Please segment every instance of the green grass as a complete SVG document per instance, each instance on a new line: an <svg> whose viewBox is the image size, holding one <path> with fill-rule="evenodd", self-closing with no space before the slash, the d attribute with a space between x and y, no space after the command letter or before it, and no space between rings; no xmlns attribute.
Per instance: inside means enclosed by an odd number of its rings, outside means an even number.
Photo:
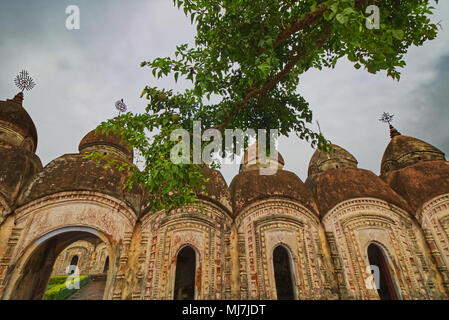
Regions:
<svg viewBox="0 0 449 320"><path fill-rule="evenodd" d="M55 276L50 278L43 300L64 300L77 291L79 290L75 288L71 289L67 288L66 283L68 276ZM80 289L89 282L91 276L85 275L80 275ZM72 278L72 284L75 282Z"/></svg>

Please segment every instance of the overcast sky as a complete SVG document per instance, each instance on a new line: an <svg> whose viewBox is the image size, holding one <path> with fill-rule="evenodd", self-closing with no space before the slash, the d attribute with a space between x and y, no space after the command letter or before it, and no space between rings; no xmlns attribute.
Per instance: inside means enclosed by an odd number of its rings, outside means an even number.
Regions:
<svg viewBox="0 0 449 320"><path fill-rule="evenodd" d="M13 78L22 69L28 70L38 85L30 92L25 93L24 105L36 125L39 138L37 153L44 165L64 154L78 152L78 144L85 134L96 127L100 122L117 115L114 105L115 100L123 98L132 112L143 113L147 101L138 97L145 85L180 88L167 80L154 80L149 69L140 67L140 62L161 56L171 56L179 43L192 43L195 30L183 13L174 7L171 0L0 0L0 101L14 96L18 90L14 87ZM396 82L381 73L374 75L353 68L351 64L342 60L333 70L311 71L302 76L298 90L308 100L326 138L348 150L358 159L360 168L369 169L378 175L382 155L389 141L389 133L386 125L377 121L383 111L395 114L394 125L403 134L416 137L435 145L448 155L449 149L449 18L449 1L440 1L434 21L440 21L443 28L436 40L428 42L422 47L410 49L400 83ZM304 181L307 177L308 162L314 151L307 143L293 137L280 139L279 150L286 162L286 169L294 172ZM67 17L65 10L68 5L76 5L80 8L81 18L80 30L66 30L65 23ZM238 166L224 165L221 171L229 184L238 171Z"/></svg>

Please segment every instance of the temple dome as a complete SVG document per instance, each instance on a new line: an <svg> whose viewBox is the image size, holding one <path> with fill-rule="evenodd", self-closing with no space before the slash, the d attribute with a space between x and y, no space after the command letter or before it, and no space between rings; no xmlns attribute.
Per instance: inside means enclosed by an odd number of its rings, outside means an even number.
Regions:
<svg viewBox="0 0 449 320"><path fill-rule="evenodd" d="M114 197L125 202L139 214L140 210L141 196L141 188L135 184L131 190L124 190L123 186L127 177L127 170L121 171L113 167L104 168L103 164L91 159L86 159L83 154L66 154L52 161L38 174L33 178L22 194L20 201L21 205L42 197L61 192L76 191L88 191L106 194Z"/></svg>
<svg viewBox="0 0 449 320"><path fill-rule="evenodd" d="M231 195L227 184L223 176L220 171L211 169L205 166L201 171L205 178L210 180L205 183L207 189L207 193L201 190L197 190L198 197L215 203L225 209L230 214L232 210L231 199Z"/></svg>
<svg viewBox="0 0 449 320"><path fill-rule="evenodd" d="M343 148L337 145L333 144L332 145L333 150L331 152L327 152L317 149L312 156L309 163L308 172L308 176L304 184L315 194L316 181L317 177L326 172L330 170L347 167L352 168L357 168L358 163L356 159L353 155Z"/></svg>
<svg viewBox="0 0 449 320"><path fill-rule="evenodd" d="M259 156L258 143L255 143L248 147L248 148L245 152L243 158L242 164L240 165L239 172L255 170L259 170L261 168L271 168L269 167L275 168L282 169L284 165L284 160L281 154L278 151L276 155L273 153L264 160L260 159Z"/></svg>
<svg viewBox="0 0 449 320"><path fill-rule="evenodd" d="M314 182L314 191L321 215L324 215L335 206L344 201L356 198L375 198L387 201L407 211L411 211L405 200L401 197L393 190L381 179L371 171L355 168L348 167L329 170L317 176Z"/></svg>
<svg viewBox="0 0 449 320"><path fill-rule="evenodd" d="M234 218L246 207L255 201L277 197L288 199L298 202L315 214L318 214L318 210L312 194L297 175L289 171L283 170L284 161L279 152L277 159L271 158L266 165L258 165L256 160L251 163L251 157L244 157L239 174L235 176L230 185ZM271 163L276 165L277 170L272 172L266 171L264 175L263 172L258 169L265 168Z"/></svg>
<svg viewBox="0 0 449 320"><path fill-rule="evenodd" d="M36 151L38 138L37 135L37 131L33 121L22 105L23 99L23 93L19 92L13 99L9 99L5 101L0 101L0 139L5 142L19 147L26 143L26 150L34 153ZM5 130L1 130L1 126L7 127L3 129ZM8 127L10 132L5 132ZM21 137L16 137L18 133Z"/></svg>
<svg viewBox="0 0 449 320"><path fill-rule="evenodd" d="M331 144L334 150L329 153L323 151L318 149L315 151L309 163L308 172L308 177L312 177L325 172L332 169L339 168L349 167L356 168L358 163L356 159L353 155L343 148L337 145Z"/></svg>
<svg viewBox="0 0 449 320"><path fill-rule="evenodd" d="M203 174L204 178L209 179L205 184L207 189L204 191L200 189L194 190L198 198L203 200L208 201L220 207L230 215L231 215L232 211L231 195L227 184L223 176L220 171L212 169L208 167L204 167L199 171ZM149 192L147 192L143 200L142 210L142 214L146 214L149 210L149 201L147 196Z"/></svg>
<svg viewBox="0 0 449 320"><path fill-rule="evenodd" d="M392 134L392 138L383 155L381 166L381 177L384 178L391 172L423 161L445 160L445 156L443 152L430 144L416 138L402 135L396 131L396 134ZM392 126L390 130L395 130Z"/></svg>
<svg viewBox="0 0 449 320"><path fill-rule="evenodd" d="M449 163L446 161L435 160L437 161L425 161L416 163L395 171L388 175L387 183L399 194L408 201L414 212L415 212L421 208L423 204L438 196L449 193Z"/></svg>
<svg viewBox="0 0 449 320"><path fill-rule="evenodd" d="M98 152L111 153L114 157L118 156L128 163L132 165L132 151L120 138L112 134L106 135L100 132L95 135L95 129L86 135L79 144L80 154L66 154L52 161L37 175L32 180L23 193L20 199L21 205L39 198L55 193L67 191L89 191L102 193L112 196L125 202L134 209L136 213L140 213L141 194L142 192L140 187L135 184L131 190L122 190L128 175L126 170L120 171L116 168L112 166L105 168L106 160L97 161L97 160L85 158L85 153Z"/></svg>
<svg viewBox="0 0 449 320"><path fill-rule="evenodd" d="M80 153L100 152L105 154L109 153L113 153L120 156L128 159L132 162L133 155L133 151L130 147L122 138L119 134L114 134L112 130L107 135L103 133L100 128L96 134L94 129L87 134L81 141L79 145L79 149Z"/></svg>
<svg viewBox="0 0 449 320"><path fill-rule="evenodd" d="M11 207L14 207L16 200L20 193L35 175L42 170L42 165L38 156L28 150L8 144L4 144L0 142L0 182L1 186L0 191L0 197L6 200Z"/></svg>

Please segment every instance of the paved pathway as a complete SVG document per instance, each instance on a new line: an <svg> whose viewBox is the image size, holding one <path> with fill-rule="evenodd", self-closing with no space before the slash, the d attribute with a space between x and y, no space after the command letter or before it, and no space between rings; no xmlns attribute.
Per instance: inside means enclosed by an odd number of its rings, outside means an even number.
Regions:
<svg viewBox="0 0 449 320"><path fill-rule="evenodd" d="M83 287L78 291L69 297L67 300L102 300L106 283L106 280L91 280L90 282Z"/></svg>

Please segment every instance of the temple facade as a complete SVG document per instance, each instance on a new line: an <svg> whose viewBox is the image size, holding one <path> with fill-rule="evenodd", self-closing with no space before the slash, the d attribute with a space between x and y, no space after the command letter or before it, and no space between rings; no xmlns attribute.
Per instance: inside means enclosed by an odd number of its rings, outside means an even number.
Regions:
<svg viewBox="0 0 449 320"><path fill-rule="evenodd" d="M258 173L262 164L247 151L239 172L229 186L219 171L204 168L208 192L198 192L198 203L175 210L169 214L164 212L150 213L147 192L137 184L130 190L123 190L126 172L104 167L95 160L85 158L85 153L98 152L132 163L133 151L118 137L90 131L79 143L79 153L62 155L43 167L36 151L38 136L33 122L23 105L23 94L19 93L12 99L0 102L0 299L42 299L50 275L66 275L70 266L76 266L81 274L103 274L106 278L103 299L405 299L449 299L449 165L443 152L426 142L401 134L390 125L391 140L387 142L380 168L380 175L357 167L357 161L352 154L336 144L332 153L316 151L310 160L307 180L303 182L296 174L283 169L284 160L281 155L269 161L279 169L272 176Z"/></svg>

